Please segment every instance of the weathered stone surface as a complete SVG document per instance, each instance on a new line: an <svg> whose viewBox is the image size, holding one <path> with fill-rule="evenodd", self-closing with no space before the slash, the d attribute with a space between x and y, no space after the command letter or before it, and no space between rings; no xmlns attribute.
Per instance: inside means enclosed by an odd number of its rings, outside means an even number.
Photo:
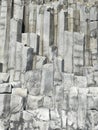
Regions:
<svg viewBox="0 0 98 130"><path fill-rule="evenodd" d="M13 19L11 19L11 23L9 24L11 24L10 29L11 27L10 32L10 37L9 50L9 60L8 64L9 62L8 67L9 69L13 69L15 66L15 56L16 46L16 42L19 41L20 43L21 39L21 25L22 25L21 21Z"/></svg>
<svg viewBox="0 0 98 130"><path fill-rule="evenodd" d="M47 58L43 56L36 56L35 61L35 68L38 69L42 69L43 65L47 63Z"/></svg>
<svg viewBox="0 0 98 130"><path fill-rule="evenodd" d="M52 130L50 129L55 130L53 129L61 130L61 119L56 119L55 121L53 120L51 120L49 124L50 128L49 126L50 130Z"/></svg>
<svg viewBox="0 0 98 130"><path fill-rule="evenodd" d="M0 4L1 4L0 11L0 62L2 65L1 72L6 72L7 71L8 57L8 43L9 37L8 39L10 22L7 21L8 18L10 21L10 10L11 12L10 7L10 3L7 3L7 1L1 1ZM8 9L8 5L9 7L9 12ZM5 51L6 49L6 53Z"/></svg>
<svg viewBox="0 0 98 130"><path fill-rule="evenodd" d="M27 89L29 93L30 94L34 96L37 95L41 94L40 93L41 79L41 71L39 70L35 70L33 71L29 71L25 73L25 86L23 87L27 88Z"/></svg>
<svg viewBox="0 0 98 130"><path fill-rule="evenodd" d="M66 129L67 125L66 126L67 122L67 118L66 111L62 110L61 113L62 118L61 116L62 122L62 128L65 129Z"/></svg>
<svg viewBox="0 0 98 130"><path fill-rule="evenodd" d="M66 90L73 86L74 84L74 74L63 73L63 77L64 89Z"/></svg>
<svg viewBox="0 0 98 130"><path fill-rule="evenodd" d="M28 95L27 100L27 109L34 110L32 109L36 109L43 106L43 97L41 96L36 96Z"/></svg>
<svg viewBox="0 0 98 130"><path fill-rule="evenodd" d="M28 110L28 112L30 112L33 116L34 118L36 116L37 119L44 121L49 121L50 117L49 116L49 109L45 108L40 108L32 111Z"/></svg>
<svg viewBox="0 0 98 130"><path fill-rule="evenodd" d="M0 106L0 130L98 130L98 49L97 45L98 41L98 21L97 19L98 11L97 7L98 3L96 0L1 0L0 3Z"/></svg>
<svg viewBox="0 0 98 130"><path fill-rule="evenodd" d="M67 31L63 32L64 34L64 40L63 45L64 43L63 48L64 52L63 50L64 60L64 71L68 73L72 73L73 69L72 71L73 67L73 63L72 59L73 55L72 51L73 49L73 33ZM67 44L64 44L65 43Z"/></svg>
<svg viewBox="0 0 98 130"><path fill-rule="evenodd" d="M83 49L84 45L84 34L76 33L74 33L74 38L73 36L74 42L74 56L73 61L74 59L73 63L74 61L73 65L74 63L74 73L78 75L78 71L80 75L81 73L81 68L79 67L82 67L84 63L83 58L83 51L84 47Z"/></svg>
<svg viewBox="0 0 98 130"><path fill-rule="evenodd" d="M30 35L30 47L33 48L33 52L36 54L38 54L39 48L39 36L33 33L28 34Z"/></svg>
<svg viewBox="0 0 98 130"><path fill-rule="evenodd" d="M39 48L39 36L37 34L33 33L23 33L22 36L22 42L25 46L29 46L29 47L33 48L33 52L36 54L38 54Z"/></svg>
<svg viewBox="0 0 98 130"><path fill-rule="evenodd" d="M82 88L84 87L85 89L87 86L87 80L86 76L75 76L74 79L74 86L76 86Z"/></svg>
<svg viewBox="0 0 98 130"><path fill-rule="evenodd" d="M13 14L14 12L13 17L16 19L23 19L23 6L21 6L23 3L24 2L20 0L16 1L18 0L13 1L17 4L14 4L14 8L13 12L14 10Z"/></svg>
<svg viewBox="0 0 98 130"><path fill-rule="evenodd" d="M71 129L69 128L76 129L77 129L77 116L76 112L72 111L69 111L68 114L68 128Z"/></svg>
<svg viewBox="0 0 98 130"><path fill-rule="evenodd" d="M22 57L22 63L21 72L24 73L27 71L32 70L33 60L33 49L29 47L23 47L22 50L22 55L23 59Z"/></svg>
<svg viewBox="0 0 98 130"><path fill-rule="evenodd" d="M17 95L21 97L27 97L27 89L21 88L13 88L12 90L12 94Z"/></svg>
<svg viewBox="0 0 98 130"><path fill-rule="evenodd" d="M64 85L62 83L61 85L57 85L54 91L55 91L55 95L53 95L54 99L56 103L53 105L57 105L56 106L59 112L63 109L67 108L66 107L66 103L64 97L66 95L61 94L64 93Z"/></svg>
<svg viewBox="0 0 98 130"><path fill-rule="evenodd" d="M78 95L78 89L76 87L72 87L70 88L69 97L69 110L74 111L76 112L78 108L78 99L77 101Z"/></svg>
<svg viewBox="0 0 98 130"><path fill-rule="evenodd" d="M97 86L98 84L98 72L96 70L94 73L94 80L96 84Z"/></svg>
<svg viewBox="0 0 98 130"><path fill-rule="evenodd" d="M0 117L3 118L7 118L7 117L10 113L10 103L11 95L9 94L1 94L0 97L0 106L1 104L0 111Z"/></svg>
<svg viewBox="0 0 98 130"><path fill-rule="evenodd" d="M19 42L17 42L16 45L16 51L15 64L15 72L14 81L19 81L21 77L21 73L22 61L21 63L22 59L22 50L23 44L22 44Z"/></svg>
<svg viewBox="0 0 98 130"><path fill-rule="evenodd" d="M22 85L21 82L10 82L10 83L13 89L14 88L21 88Z"/></svg>
<svg viewBox="0 0 98 130"><path fill-rule="evenodd" d="M22 42L25 46L29 46L29 33L22 33Z"/></svg>
<svg viewBox="0 0 98 130"><path fill-rule="evenodd" d="M51 120L55 120L60 117L60 116L57 110L51 110L50 112L50 116Z"/></svg>
<svg viewBox="0 0 98 130"><path fill-rule="evenodd" d="M53 102L52 97L46 96L44 96L43 107L51 109L53 108Z"/></svg>
<svg viewBox="0 0 98 130"><path fill-rule="evenodd" d="M87 99L88 89L86 88L79 88L78 93L78 105L79 103L78 110L78 128L81 129L86 129L86 121L87 119L86 120L87 112L87 106L88 108L87 103L88 97Z"/></svg>
<svg viewBox="0 0 98 130"><path fill-rule="evenodd" d="M24 122L33 121L33 114L32 113L27 111L23 111L23 120L26 121Z"/></svg>
<svg viewBox="0 0 98 130"><path fill-rule="evenodd" d="M97 97L98 89L96 88L90 87L89 92L87 96L88 96L88 109L92 110L94 110L92 109L97 110L98 104L98 95Z"/></svg>
<svg viewBox="0 0 98 130"><path fill-rule="evenodd" d="M51 95L53 91L53 64L47 64L43 66L42 74L41 87L41 94L47 95Z"/></svg>
<svg viewBox="0 0 98 130"><path fill-rule="evenodd" d="M98 116L98 112L95 110L89 110L87 114L88 116L87 121L87 125L89 130L92 128L92 129L97 130L98 128L98 124L97 126L98 120L97 121Z"/></svg>
<svg viewBox="0 0 98 130"><path fill-rule="evenodd" d="M10 110L12 114L20 112L22 109L23 111L23 98L17 95L13 94L11 96L10 109Z"/></svg>
<svg viewBox="0 0 98 130"><path fill-rule="evenodd" d="M11 115L11 119L10 117L11 122L19 122L21 117L22 117L22 113L20 112L12 114Z"/></svg>
<svg viewBox="0 0 98 130"><path fill-rule="evenodd" d="M10 75L7 73L0 73L0 83L5 83L9 82Z"/></svg>
<svg viewBox="0 0 98 130"><path fill-rule="evenodd" d="M44 22L43 29L43 54L46 56L50 55L49 54L49 46L53 44L53 25L52 27L53 21L53 16L50 11L49 12L47 8L45 8L44 12L44 16L43 20L44 18L43 24ZM47 22L46 20L47 18Z"/></svg>
<svg viewBox="0 0 98 130"><path fill-rule="evenodd" d="M11 93L12 92L12 88L10 84L6 83L2 84L0 84L0 94L7 93Z"/></svg>
<svg viewBox="0 0 98 130"><path fill-rule="evenodd" d="M61 56L65 55L64 54L64 38L63 40L64 32L64 10L63 9L59 12L58 17L58 54ZM65 49L66 49L66 48L65 47Z"/></svg>

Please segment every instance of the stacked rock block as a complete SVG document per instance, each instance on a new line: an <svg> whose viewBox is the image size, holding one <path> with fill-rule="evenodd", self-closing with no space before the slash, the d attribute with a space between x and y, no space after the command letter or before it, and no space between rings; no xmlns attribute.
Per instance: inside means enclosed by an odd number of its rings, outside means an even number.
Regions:
<svg viewBox="0 0 98 130"><path fill-rule="evenodd" d="M0 3L0 106L0 130L98 130L98 46L98 31L98 2L95 0L27 0L1 0Z"/></svg>

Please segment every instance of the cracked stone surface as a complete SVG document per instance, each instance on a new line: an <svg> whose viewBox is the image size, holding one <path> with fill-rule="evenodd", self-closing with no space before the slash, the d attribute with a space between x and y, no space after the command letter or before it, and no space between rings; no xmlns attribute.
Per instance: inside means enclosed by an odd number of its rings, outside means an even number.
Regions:
<svg viewBox="0 0 98 130"><path fill-rule="evenodd" d="M0 130L98 130L98 0L0 0Z"/></svg>

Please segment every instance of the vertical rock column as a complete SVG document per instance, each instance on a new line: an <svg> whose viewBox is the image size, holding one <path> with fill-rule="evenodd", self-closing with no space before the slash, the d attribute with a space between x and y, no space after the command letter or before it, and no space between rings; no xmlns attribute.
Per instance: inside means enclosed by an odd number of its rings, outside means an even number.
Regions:
<svg viewBox="0 0 98 130"><path fill-rule="evenodd" d="M74 14L73 19L74 17L74 26L73 31L78 32L80 31L80 11L78 10L74 10L73 16Z"/></svg>
<svg viewBox="0 0 98 130"><path fill-rule="evenodd" d="M43 27L44 23L43 25L44 21L43 23L44 19L44 6L42 6L38 5L37 8L37 19L36 28L36 32L40 37L40 42L39 51L39 55L43 55L43 33L44 25Z"/></svg>
<svg viewBox="0 0 98 130"><path fill-rule="evenodd" d="M25 46L29 46L30 41L29 37L29 33L22 33L22 42L24 45Z"/></svg>
<svg viewBox="0 0 98 130"><path fill-rule="evenodd" d="M8 0L7 3L7 15L6 22L7 20L6 24L7 28L6 29L6 39L5 43L6 41L5 51L6 49L4 59L5 59L4 62L4 66L3 69L4 67L3 71L6 72L8 71L8 57L9 53L7 52L10 50L8 50L10 39L9 33L10 31L10 24L11 10L11 0Z"/></svg>
<svg viewBox="0 0 98 130"><path fill-rule="evenodd" d="M0 24L0 62L2 65L2 70L0 71L6 72L7 70L7 62L8 56L7 58L8 53L7 55L8 51L7 48L8 50L6 43L6 37L7 33L6 35L7 23L7 1L6 0L2 0L1 3L1 9Z"/></svg>
<svg viewBox="0 0 98 130"><path fill-rule="evenodd" d="M23 46L22 51L22 61L21 74L21 80L23 84L24 82L24 76L26 72L27 71L32 70L33 60L33 48Z"/></svg>
<svg viewBox="0 0 98 130"><path fill-rule="evenodd" d="M15 62L15 74L14 81L20 81L21 76L21 72L22 62L21 63L22 59L22 52L23 44L19 42L16 42L16 49Z"/></svg>
<svg viewBox="0 0 98 130"><path fill-rule="evenodd" d="M39 50L39 36L37 34L33 33L22 33L22 43L26 46L33 48L35 54L38 54Z"/></svg>
<svg viewBox="0 0 98 130"><path fill-rule="evenodd" d="M64 34L64 23L65 25L64 20L64 10L63 9L59 12L58 17L58 43L57 41L58 47L58 55L61 56L62 56L62 59L64 55L63 51L64 53L64 38L63 40Z"/></svg>
<svg viewBox="0 0 98 130"><path fill-rule="evenodd" d="M52 15L50 11L50 9L49 11L46 7L45 9L44 14L44 24L43 37L43 55L48 57L49 53L49 46L53 45L53 40L52 35L53 37L53 32L51 26L52 28L53 20L52 22L53 18L52 20Z"/></svg>
<svg viewBox="0 0 98 130"><path fill-rule="evenodd" d="M10 25L11 23L10 28L11 26L10 31L10 36L9 51L9 56L8 69L11 77L10 79L12 82L14 77L14 73L15 63L16 65L15 61L16 51L16 47L17 41L20 41L21 37L21 30L22 22L18 20L18 21L14 19L11 19L11 21Z"/></svg>
<svg viewBox="0 0 98 130"><path fill-rule="evenodd" d="M68 30L72 32L73 32L74 24L73 12L73 8L69 7L68 10Z"/></svg>
<svg viewBox="0 0 98 130"><path fill-rule="evenodd" d="M14 0L14 5L13 16L15 19L22 20L23 18L23 1L21 0Z"/></svg>
<svg viewBox="0 0 98 130"><path fill-rule="evenodd" d="M36 27L37 13L37 6L32 4L30 4L29 18L29 32L37 33L36 32Z"/></svg>
<svg viewBox="0 0 98 130"><path fill-rule="evenodd" d="M29 5L28 4L24 6L24 13L23 17L24 23L23 21L24 27L24 32L27 32L25 33L29 32Z"/></svg>
<svg viewBox="0 0 98 130"><path fill-rule="evenodd" d="M54 45L57 45L57 35L58 27L57 29L58 25L58 12L57 8L55 9L54 10Z"/></svg>
<svg viewBox="0 0 98 130"><path fill-rule="evenodd" d="M84 53L83 55L84 49L84 34L76 33L74 33L74 39L73 37L74 47L73 54L74 58L73 56L73 61L74 67L73 65L74 72L75 74L80 75L81 75L82 69L81 71L81 67L83 67L84 63Z"/></svg>
<svg viewBox="0 0 98 130"><path fill-rule="evenodd" d="M87 112L87 97L88 89L86 88L79 88L78 93L78 128L81 129L86 129L86 122L87 118L86 120Z"/></svg>
<svg viewBox="0 0 98 130"><path fill-rule="evenodd" d="M73 39L73 33L66 31L64 33L64 48L63 46L64 50L64 71L68 73L72 73L73 71L73 44L74 46Z"/></svg>
<svg viewBox="0 0 98 130"><path fill-rule="evenodd" d="M96 39L97 35L97 25L98 21L96 21L97 19L97 12L96 7L92 7L90 10L90 20L91 20L93 21L89 23L90 25L90 46L91 56L92 60L91 58L92 62L92 65L95 65L97 62L97 52L98 54L97 49L97 37Z"/></svg>
<svg viewBox="0 0 98 130"><path fill-rule="evenodd" d="M44 95L51 96L53 93L53 64L45 64L47 65L43 65L42 76L41 89L41 94Z"/></svg>

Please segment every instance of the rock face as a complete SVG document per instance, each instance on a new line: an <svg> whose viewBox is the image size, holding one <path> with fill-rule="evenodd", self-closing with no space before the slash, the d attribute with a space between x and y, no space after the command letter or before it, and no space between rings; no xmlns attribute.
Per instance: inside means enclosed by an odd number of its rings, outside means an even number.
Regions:
<svg viewBox="0 0 98 130"><path fill-rule="evenodd" d="M0 0L0 130L98 130L98 0Z"/></svg>

